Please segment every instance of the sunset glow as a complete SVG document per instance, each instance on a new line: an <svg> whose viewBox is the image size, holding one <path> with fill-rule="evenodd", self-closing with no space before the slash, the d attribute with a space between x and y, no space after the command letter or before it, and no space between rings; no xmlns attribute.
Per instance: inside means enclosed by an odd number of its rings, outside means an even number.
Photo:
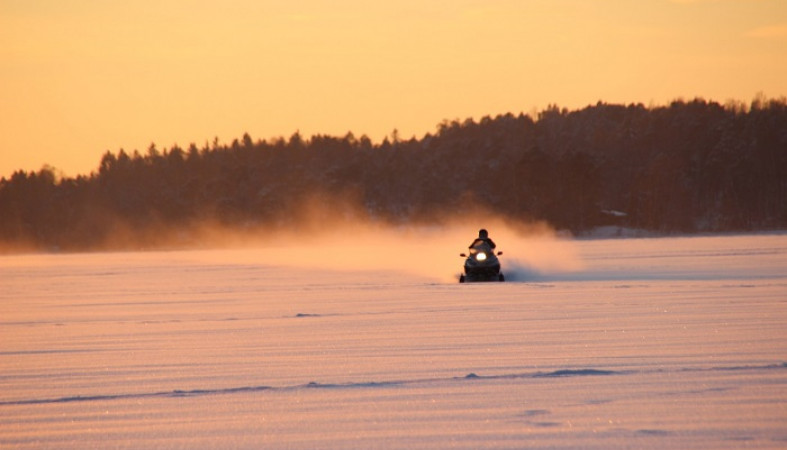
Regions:
<svg viewBox="0 0 787 450"><path fill-rule="evenodd" d="M49 164L69 176L93 172L105 150L145 151L153 141L159 148L240 138L247 131L255 140L300 134L365 135L378 142L396 130L402 139L433 132L441 121L508 113L532 113L553 104L575 109L597 102L663 104L677 98L750 101L758 92L774 98L787 94L787 4L781 0L490 0L368 2L359 0L317 1L141 1L129 2L0 0L0 177Z"/></svg>

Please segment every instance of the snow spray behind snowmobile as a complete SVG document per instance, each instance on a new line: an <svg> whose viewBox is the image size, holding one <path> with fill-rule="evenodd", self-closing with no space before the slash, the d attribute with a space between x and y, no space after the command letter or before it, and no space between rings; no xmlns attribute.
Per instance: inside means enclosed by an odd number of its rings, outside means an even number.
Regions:
<svg viewBox="0 0 787 450"><path fill-rule="evenodd" d="M500 271L500 263L497 256L502 255L502 252L495 253L493 249L488 242L482 239L477 239L470 247L469 255L463 253L459 255L466 258L464 266L464 274L460 275L459 283L482 281L504 281L504 276Z"/></svg>

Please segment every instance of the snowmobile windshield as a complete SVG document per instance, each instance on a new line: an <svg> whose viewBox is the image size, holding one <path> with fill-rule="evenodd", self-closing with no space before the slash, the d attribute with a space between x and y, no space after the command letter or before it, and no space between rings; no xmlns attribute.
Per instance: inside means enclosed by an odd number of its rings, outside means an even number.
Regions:
<svg viewBox="0 0 787 450"><path fill-rule="evenodd" d="M475 253L480 252L491 253L492 249L490 245L485 240L481 239L477 239L470 245L470 252L474 254Z"/></svg>

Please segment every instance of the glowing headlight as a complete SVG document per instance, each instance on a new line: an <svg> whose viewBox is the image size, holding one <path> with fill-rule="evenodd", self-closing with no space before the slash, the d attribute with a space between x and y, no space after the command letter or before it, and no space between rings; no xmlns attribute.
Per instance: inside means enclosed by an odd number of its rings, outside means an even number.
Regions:
<svg viewBox="0 0 787 450"><path fill-rule="evenodd" d="M480 252L476 255L476 259L479 261L485 261L487 258L486 253L482 252Z"/></svg>

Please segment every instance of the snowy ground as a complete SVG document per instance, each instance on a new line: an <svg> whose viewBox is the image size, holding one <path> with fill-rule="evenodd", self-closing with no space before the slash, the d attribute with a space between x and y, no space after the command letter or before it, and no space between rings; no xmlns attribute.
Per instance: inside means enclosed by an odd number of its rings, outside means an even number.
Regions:
<svg viewBox="0 0 787 450"><path fill-rule="evenodd" d="M309 248L9 256L0 258L0 448L502 448L787 448L787 234L749 236L561 241L555 239L507 241L496 236L510 283L460 285L453 280L462 262L455 247L430 248L430 254L446 253L450 259L430 258L401 273L383 263L386 251L362 242L366 253L343 253L337 248L321 248L320 263L298 264L308 258ZM344 272L326 268L348 257L360 259L360 266ZM418 250L404 245L404 254Z"/></svg>

